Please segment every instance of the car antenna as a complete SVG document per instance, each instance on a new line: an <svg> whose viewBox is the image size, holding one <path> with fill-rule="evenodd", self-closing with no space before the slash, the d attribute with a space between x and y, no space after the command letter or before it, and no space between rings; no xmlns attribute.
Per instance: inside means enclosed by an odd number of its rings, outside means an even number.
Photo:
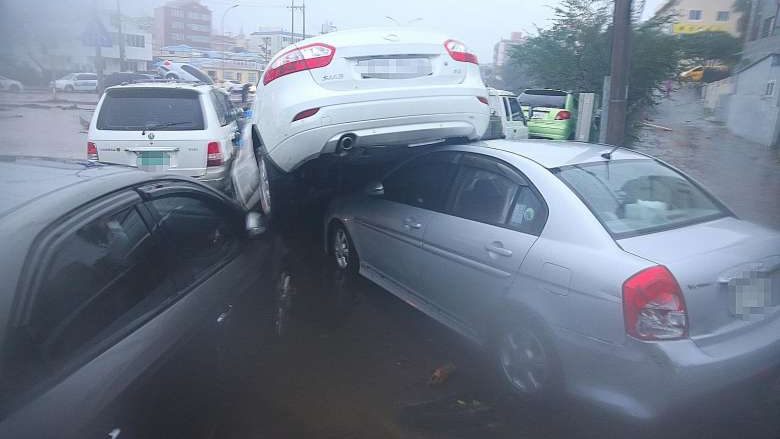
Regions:
<svg viewBox="0 0 780 439"><path fill-rule="evenodd" d="M602 154L601 157L607 160L611 160L612 158L612 154L619 149L623 147L619 145L618 145L608 152Z"/></svg>

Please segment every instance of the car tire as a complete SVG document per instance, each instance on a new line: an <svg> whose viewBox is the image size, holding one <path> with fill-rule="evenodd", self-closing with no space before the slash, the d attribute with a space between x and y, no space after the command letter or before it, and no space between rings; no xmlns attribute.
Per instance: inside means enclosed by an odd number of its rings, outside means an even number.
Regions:
<svg viewBox="0 0 780 439"><path fill-rule="evenodd" d="M520 399L537 402L551 402L562 395L563 383L563 375L560 361L548 331L538 319L527 317L528 313L513 314L513 318L502 319L492 345L493 356L500 384L512 394Z"/></svg>
<svg viewBox="0 0 780 439"><path fill-rule="evenodd" d="M331 229L329 241L330 253L336 269L340 270L351 275L356 275L360 268L359 257L352 240L344 225L340 223L336 223Z"/></svg>
<svg viewBox="0 0 780 439"><path fill-rule="evenodd" d="M263 214L270 219L272 211L272 197L269 173L268 172L268 167L264 156L260 154L256 150L256 156L260 177L260 204Z"/></svg>
<svg viewBox="0 0 780 439"><path fill-rule="evenodd" d="M70 93L74 92L74 87L71 85L67 85L64 87L64 91Z"/></svg>
<svg viewBox="0 0 780 439"><path fill-rule="evenodd" d="M172 73L168 73L165 77L165 79L170 80L177 80L179 79L177 75Z"/></svg>

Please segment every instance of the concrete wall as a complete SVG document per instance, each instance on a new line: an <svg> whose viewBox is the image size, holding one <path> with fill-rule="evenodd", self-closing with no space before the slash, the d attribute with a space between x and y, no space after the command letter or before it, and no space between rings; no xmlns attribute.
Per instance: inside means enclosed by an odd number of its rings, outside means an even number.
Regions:
<svg viewBox="0 0 780 439"><path fill-rule="evenodd" d="M708 84L703 87L703 92L704 106L713 116L717 121L725 122L728 118L728 108L731 96L734 92L736 88L736 80L733 76L722 80Z"/></svg>
<svg viewBox="0 0 780 439"><path fill-rule="evenodd" d="M730 131L737 135L758 143L770 146L777 145L780 141L780 88L780 65L773 65L773 59L770 57L737 75L735 92L730 98L727 125ZM767 84L771 80L775 81L774 96L765 96Z"/></svg>

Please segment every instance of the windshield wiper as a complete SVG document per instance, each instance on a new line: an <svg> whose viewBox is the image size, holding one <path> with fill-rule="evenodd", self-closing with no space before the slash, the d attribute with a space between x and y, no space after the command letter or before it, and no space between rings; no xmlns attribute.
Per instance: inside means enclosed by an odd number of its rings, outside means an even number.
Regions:
<svg viewBox="0 0 780 439"><path fill-rule="evenodd" d="M141 134L145 135L146 131L157 130L157 129L181 125L190 124L193 122L187 121L182 121L178 122L171 122L156 124L152 124L146 125Z"/></svg>

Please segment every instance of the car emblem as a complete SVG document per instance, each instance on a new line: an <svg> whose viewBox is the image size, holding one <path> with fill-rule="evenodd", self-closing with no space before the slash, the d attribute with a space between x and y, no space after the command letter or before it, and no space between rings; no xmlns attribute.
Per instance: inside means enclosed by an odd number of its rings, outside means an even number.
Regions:
<svg viewBox="0 0 780 439"><path fill-rule="evenodd" d="M400 39L398 35L396 34L391 34L393 33L386 35L384 38L385 40L393 42L398 42Z"/></svg>
<svg viewBox="0 0 780 439"><path fill-rule="evenodd" d="M149 140L154 140L155 136L153 133L149 133L148 136L147 136Z"/></svg>

